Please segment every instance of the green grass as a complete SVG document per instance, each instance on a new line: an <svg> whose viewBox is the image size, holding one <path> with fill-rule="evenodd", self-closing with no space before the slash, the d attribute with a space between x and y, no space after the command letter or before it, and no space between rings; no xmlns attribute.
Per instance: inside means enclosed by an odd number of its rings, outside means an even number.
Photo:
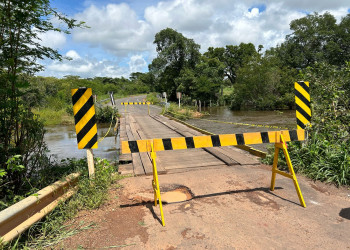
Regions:
<svg viewBox="0 0 350 250"><path fill-rule="evenodd" d="M224 87L223 91L223 95L225 96L229 96L230 95L234 92L234 88L232 87Z"/></svg>
<svg viewBox="0 0 350 250"><path fill-rule="evenodd" d="M97 158L95 160L95 179L89 179L88 176L86 159L74 160L69 161L76 161L77 170L81 170L82 174L79 180L78 187L78 191L68 200L60 204L49 214L45 218L45 219L35 224L18 238L3 247L5 249L37 249L50 248L65 239L85 230L89 230L97 225L83 222L78 225L73 224L67 224L67 221L73 218L80 210L91 209L95 209L101 206L108 197L108 188L118 180L124 178L116 173L116 168L106 160ZM114 187L119 187L117 183Z"/></svg>
<svg viewBox="0 0 350 250"><path fill-rule="evenodd" d="M67 125L74 124L74 120L73 115L68 114L66 110L66 109L57 110L46 108L42 109L33 109L33 113L34 113L40 116L40 120L43 121L43 122L45 126L60 125Z"/></svg>
<svg viewBox="0 0 350 250"><path fill-rule="evenodd" d="M157 99L157 93L151 93L147 94L146 100L153 103L154 104L158 104L160 101L158 97Z"/></svg>

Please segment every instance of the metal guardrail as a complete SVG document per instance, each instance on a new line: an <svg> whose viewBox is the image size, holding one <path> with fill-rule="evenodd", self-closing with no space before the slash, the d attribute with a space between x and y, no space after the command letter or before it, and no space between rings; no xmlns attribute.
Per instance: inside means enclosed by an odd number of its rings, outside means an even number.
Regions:
<svg viewBox="0 0 350 250"><path fill-rule="evenodd" d="M63 180L58 181L37 192L38 195L30 196L11 206L0 212L0 238L5 242L10 241L16 237L42 218L55 208L58 204L71 196L75 193L78 180L80 173L74 173L69 175Z"/></svg>

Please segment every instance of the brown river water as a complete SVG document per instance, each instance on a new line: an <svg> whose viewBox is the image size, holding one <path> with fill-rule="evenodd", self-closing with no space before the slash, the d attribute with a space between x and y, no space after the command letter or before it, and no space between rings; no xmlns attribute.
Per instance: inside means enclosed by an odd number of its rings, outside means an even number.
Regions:
<svg viewBox="0 0 350 250"><path fill-rule="evenodd" d="M291 110L279 111L232 111L225 107L213 107L203 110L211 114L202 118L207 119L228 122L253 124L275 126L286 128L295 129L296 125L295 111ZM49 154L58 159L69 158L79 158L86 157L86 150L78 150L76 136L74 125L67 126L65 125L56 126L46 127L47 133L46 131L45 140L48 145L50 151ZM248 132L256 132L278 130L278 129L260 127L233 125L235 124L220 123L197 119L191 119L186 121L188 123L216 134L228 134ZM119 138L115 137L113 129L112 127L111 130L104 140L98 144L98 149L93 150L95 157L105 158L111 160L116 160L118 156L117 149L117 145L119 145ZM110 124L98 124L98 138L102 138L108 130ZM268 144L261 144L259 145L253 145L253 147L266 152ZM159 112L159 109L152 109L152 112Z"/></svg>
<svg viewBox="0 0 350 250"><path fill-rule="evenodd" d="M58 160L66 158L81 158L86 157L86 150L82 149L78 149L77 144L76 134L74 125L59 125L57 126L52 126L44 128L47 130L45 136L45 140L47 144L50 151L49 154L53 157L58 159ZM110 160L117 160L117 150L116 146L120 142L116 143L117 138L114 135L113 126L110 131L106 137L102 141L98 143L98 149L93 149L94 157L106 158ZM107 132L109 128L109 124L98 124L98 139L103 138Z"/></svg>

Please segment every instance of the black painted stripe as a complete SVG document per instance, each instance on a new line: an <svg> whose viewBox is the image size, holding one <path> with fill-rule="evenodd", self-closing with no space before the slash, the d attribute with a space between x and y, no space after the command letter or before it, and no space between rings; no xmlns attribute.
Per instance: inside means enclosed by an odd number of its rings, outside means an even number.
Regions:
<svg viewBox="0 0 350 250"><path fill-rule="evenodd" d="M90 149L97 141L97 132L90 141L85 145L84 149Z"/></svg>
<svg viewBox="0 0 350 250"><path fill-rule="evenodd" d="M220 140L219 135L212 135L211 138L213 146L214 147L220 147L221 145L221 144Z"/></svg>
<svg viewBox="0 0 350 250"><path fill-rule="evenodd" d="M236 140L238 145L244 145L245 143L244 137L243 134L236 134Z"/></svg>
<svg viewBox="0 0 350 250"><path fill-rule="evenodd" d="M72 101L73 105L73 107L76 103L81 97L82 96L83 96L87 89L88 88L79 88L72 97Z"/></svg>
<svg viewBox="0 0 350 250"><path fill-rule="evenodd" d="M269 139L268 132L261 132L261 136L263 144L264 143L270 143Z"/></svg>
<svg viewBox="0 0 350 250"><path fill-rule="evenodd" d="M96 123L96 121L95 114L84 126L79 132L77 135L78 144L85 136Z"/></svg>
<svg viewBox="0 0 350 250"><path fill-rule="evenodd" d="M163 139L162 139L165 151L166 150L173 150L172 143L170 138L165 138Z"/></svg>
<svg viewBox="0 0 350 250"><path fill-rule="evenodd" d="M309 121L311 120L311 116L303 109L298 105L296 105L296 110L302 115Z"/></svg>
<svg viewBox="0 0 350 250"><path fill-rule="evenodd" d="M300 92L295 89L295 96L297 96L306 106L310 107L310 101L307 100Z"/></svg>
<svg viewBox="0 0 350 250"><path fill-rule="evenodd" d="M187 148L195 148L193 137L185 137L186 144Z"/></svg>
<svg viewBox="0 0 350 250"><path fill-rule="evenodd" d="M304 83L306 82L300 81L298 82L297 82L300 86L301 87L308 93L309 93L309 87Z"/></svg>
<svg viewBox="0 0 350 250"><path fill-rule="evenodd" d="M289 132L290 140L293 141L298 141L298 135L296 130L290 130Z"/></svg>
<svg viewBox="0 0 350 250"><path fill-rule="evenodd" d="M301 129L305 129L306 125L303 123L297 118L297 125L301 127Z"/></svg>
<svg viewBox="0 0 350 250"><path fill-rule="evenodd" d="M135 153L139 152L139 147L138 149L137 141L128 141L129 146L131 153Z"/></svg>
<svg viewBox="0 0 350 250"><path fill-rule="evenodd" d="M79 124L78 123L81 119L89 110L93 105L93 99L91 95L90 97L87 101L75 115L74 117L75 119L75 124Z"/></svg>

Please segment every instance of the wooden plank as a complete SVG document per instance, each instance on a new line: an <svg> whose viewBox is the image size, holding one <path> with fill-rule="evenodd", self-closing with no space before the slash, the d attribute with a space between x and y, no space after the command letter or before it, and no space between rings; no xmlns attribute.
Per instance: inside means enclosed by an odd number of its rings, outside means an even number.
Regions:
<svg viewBox="0 0 350 250"><path fill-rule="evenodd" d="M230 157L223 153L226 152L220 148L204 148L204 150L210 153L214 156L218 158L220 160L224 162L225 162L226 165L230 166L234 165L238 165L239 163Z"/></svg>
<svg viewBox="0 0 350 250"><path fill-rule="evenodd" d="M134 170L134 174L138 176L139 175L144 175L145 173L141 159L139 153L132 153L132 159ZM135 139L132 133L130 126L130 124L126 124L126 132L128 136L128 140L135 140ZM128 120L130 119L126 119L126 122L130 121ZM129 117L128 115L127 118Z"/></svg>
<svg viewBox="0 0 350 250"><path fill-rule="evenodd" d="M166 172L166 170L160 160L156 158L157 170L158 173L161 174L165 174ZM146 139L146 138L142 130L140 129L137 130L137 131L139 135L140 138L142 139ZM153 174L153 168L150 152L147 152L147 154L151 163L151 167L150 174ZM147 171L146 174L148 174Z"/></svg>
<svg viewBox="0 0 350 250"><path fill-rule="evenodd" d="M129 164L119 165L118 169L118 173L122 175L125 175L134 174L133 168L133 164L131 163Z"/></svg>
<svg viewBox="0 0 350 250"><path fill-rule="evenodd" d="M144 171L146 175L152 175L153 173L153 167L150 158L147 153L148 152L141 152L143 153L139 153ZM137 123L133 122L136 120L131 116L129 117L131 118L130 121L131 121L130 125L131 131L135 139L136 140L140 140L141 138L137 131Z"/></svg>
<svg viewBox="0 0 350 250"><path fill-rule="evenodd" d="M253 156L241 153L236 149L231 147L232 146L228 146L226 147L222 147L222 149L226 151L228 156L239 163L241 165L259 165L260 163L260 161L256 158L253 157Z"/></svg>
<svg viewBox="0 0 350 250"><path fill-rule="evenodd" d="M140 156L140 154L138 153L132 153L132 157L133 161L131 162L133 162L134 174L137 176L141 175L145 175L145 173Z"/></svg>
<svg viewBox="0 0 350 250"><path fill-rule="evenodd" d="M177 123L177 122L164 117L165 118L158 116L155 118L164 124L165 120L167 119L167 123L171 124L176 129L178 129L176 131L186 137L202 135L204 134L189 128L181 123ZM226 152L218 148L203 148L205 151L211 154L229 166L236 165L240 164L232 158L228 156L223 152Z"/></svg>
<svg viewBox="0 0 350 250"><path fill-rule="evenodd" d="M123 154L119 156L119 164L122 164L132 162L132 158L131 154Z"/></svg>

